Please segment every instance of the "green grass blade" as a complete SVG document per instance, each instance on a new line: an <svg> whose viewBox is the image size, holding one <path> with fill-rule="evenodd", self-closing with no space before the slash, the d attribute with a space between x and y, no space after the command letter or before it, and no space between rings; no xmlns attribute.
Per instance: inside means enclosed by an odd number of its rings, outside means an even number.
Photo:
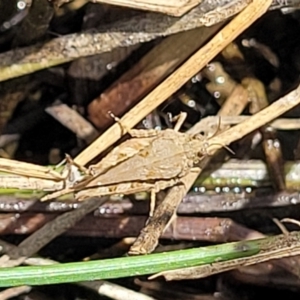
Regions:
<svg viewBox="0 0 300 300"><path fill-rule="evenodd" d="M111 279L132 276L137 276L151 274L163 271L212 263L215 262L229 260L256 254L260 251L261 245L266 239L229 243L220 245L182 250L154 254L143 256L124 257L118 258L84 262L69 263L44 266L5 268L0 269L0 287L8 287L22 285L40 285L60 283L66 283L105 279Z"/></svg>

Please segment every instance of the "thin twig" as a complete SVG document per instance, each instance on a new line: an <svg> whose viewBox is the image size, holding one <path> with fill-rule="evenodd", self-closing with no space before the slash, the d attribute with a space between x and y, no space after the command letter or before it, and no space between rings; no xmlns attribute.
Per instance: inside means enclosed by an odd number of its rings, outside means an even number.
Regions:
<svg viewBox="0 0 300 300"><path fill-rule="evenodd" d="M0 300L4 300L19 296L20 295L31 292L32 287L30 286L17 286L19 287L14 287L6 289L0 292Z"/></svg>
<svg viewBox="0 0 300 300"><path fill-rule="evenodd" d="M86 141L86 143L90 143L99 135L97 131L90 122L89 122L73 109L57 100L53 105L51 105L44 110L59 122L66 127L76 134L77 137L81 139Z"/></svg>
<svg viewBox="0 0 300 300"><path fill-rule="evenodd" d="M227 218L213 218L183 217L179 216L173 225L164 232L162 236L165 239L194 241L223 242L245 239L250 235L252 231L238 224ZM109 219L105 218L91 216L87 216L76 225L65 233L65 235L72 236L100 237L103 238L121 238L138 236L140 229L144 226L147 216L115 216ZM2 230L1 234L29 234L33 233L52 219L54 214L46 213L23 213L18 219L17 223L12 220L3 214L0 214L2 221L0 226L7 226L7 229ZM9 254L19 250L8 249L2 245L4 251ZM7 266L8 259L3 259L2 266ZM126 227L121 226L126 223ZM205 234L210 231L209 235ZM14 261L11 265L15 265Z"/></svg>
<svg viewBox="0 0 300 300"><path fill-rule="evenodd" d="M97 208L100 205L107 201L107 196L102 198L92 198L90 199L76 211L68 212L59 216L55 219L47 223L43 227L32 234L22 242L20 244L17 249L10 251L9 255L12 259L22 257L26 258L36 253L43 247L56 237L60 235L64 232L71 228L80 220L86 215Z"/></svg>

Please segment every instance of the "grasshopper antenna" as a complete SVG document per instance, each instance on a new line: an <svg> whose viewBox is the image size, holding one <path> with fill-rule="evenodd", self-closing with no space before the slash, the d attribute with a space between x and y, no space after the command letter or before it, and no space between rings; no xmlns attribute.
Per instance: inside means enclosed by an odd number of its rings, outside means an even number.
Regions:
<svg viewBox="0 0 300 300"><path fill-rule="evenodd" d="M214 144L209 144L208 143L207 148L213 146L217 146L218 150L219 149L221 145L221 148L224 148L229 152L234 155L235 155L235 152L229 147L223 144L217 143L212 143ZM209 152L208 155L210 155Z"/></svg>
<svg viewBox="0 0 300 300"><path fill-rule="evenodd" d="M122 135L124 135L130 131L131 130L129 130L122 124L121 120L110 111L108 111L109 116L117 123L118 123L121 129Z"/></svg>

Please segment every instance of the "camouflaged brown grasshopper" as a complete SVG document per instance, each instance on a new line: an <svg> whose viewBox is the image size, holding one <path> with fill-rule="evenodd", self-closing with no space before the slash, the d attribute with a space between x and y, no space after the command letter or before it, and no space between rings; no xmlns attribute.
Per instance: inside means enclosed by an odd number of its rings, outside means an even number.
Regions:
<svg viewBox="0 0 300 300"><path fill-rule="evenodd" d="M0 178L0 186L7 188L15 188L48 191L53 192L41 198L42 201L53 199L69 193L75 193L75 198L80 201L95 196L105 196L119 194L126 195L141 192L150 192L150 215L152 215L155 205L155 197L157 192L181 183L181 178L191 171L199 172L196 166L207 153L206 148L207 144L203 135L183 133L179 131L188 114L182 113L175 118L176 122L174 129L156 130L126 130L118 118L112 116L120 125L122 129L130 134L131 138L122 143L106 155L99 163L92 165L87 169L75 163L70 157L66 156L67 163L61 173L55 171L46 167L0 158L0 171L8 172L16 175L6 175Z"/></svg>
<svg viewBox="0 0 300 300"><path fill-rule="evenodd" d="M68 181L68 187L64 189L45 196L41 200L48 200L68 193L75 192L75 199L82 200L95 196L100 196L118 194L122 194L126 195L144 191L151 193L151 204L150 215L153 212L155 203L155 196L157 192L180 183L180 178L193 170L198 171L195 167L205 153L203 137L199 135L194 135L178 132L186 117L186 113L181 113L178 117L174 129L158 130L126 130L133 137L125 141L115 148L109 153L97 164L90 166L88 170L82 170L86 173L80 180L71 185ZM73 161L68 161L72 165ZM115 118L118 123L119 119Z"/></svg>

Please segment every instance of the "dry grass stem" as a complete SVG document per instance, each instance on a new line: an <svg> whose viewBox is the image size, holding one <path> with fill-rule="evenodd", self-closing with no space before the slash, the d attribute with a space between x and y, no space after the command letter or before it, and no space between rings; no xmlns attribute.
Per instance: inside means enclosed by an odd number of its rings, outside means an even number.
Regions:
<svg viewBox="0 0 300 300"><path fill-rule="evenodd" d="M187 268L174 271L169 271L156 274L150 277L151 280L159 276L164 276L166 280L175 280L203 278L209 276L223 272L233 270L233 269L252 265L268 261L275 259L281 259L287 257L296 256L300 254L299 239L298 237L299 233L297 232L293 232L287 235L281 235L276 237L268 244L263 248L259 254L248 257L227 261L214 263L197 267Z"/></svg>
<svg viewBox="0 0 300 300"><path fill-rule="evenodd" d="M152 11L169 14L175 16L181 16L189 10L197 5L203 1L201 0L170 0L167 2L164 0L144 0L140 1L132 0L95 0L92 2L104 3L121 6L150 11Z"/></svg>
<svg viewBox="0 0 300 300"><path fill-rule="evenodd" d="M217 128L219 121L221 126L235 125L245 121L251 117L249 116L242 115L238 116L221 116L223 117L215 116L209 116L203 119L194 125L189 132L195 134L202 132L206 134L213 132L213 129ZM300 130L300 119L296 118L280 118L273 121L271 121L269 125L273 128L279 130Z"/></svg>
<svg viewBox="0 0 300 300"><path fill-rule="evenodd" d="M256 114L250 117L243 122L223 132L212 138L208 140L208 152L214 149L219 149L226 145L228 145L233 142L241 138L264 125L270 122L291 109L296 106L300 104L300 84L297 88L280 99L270 105Z"/></svg>

